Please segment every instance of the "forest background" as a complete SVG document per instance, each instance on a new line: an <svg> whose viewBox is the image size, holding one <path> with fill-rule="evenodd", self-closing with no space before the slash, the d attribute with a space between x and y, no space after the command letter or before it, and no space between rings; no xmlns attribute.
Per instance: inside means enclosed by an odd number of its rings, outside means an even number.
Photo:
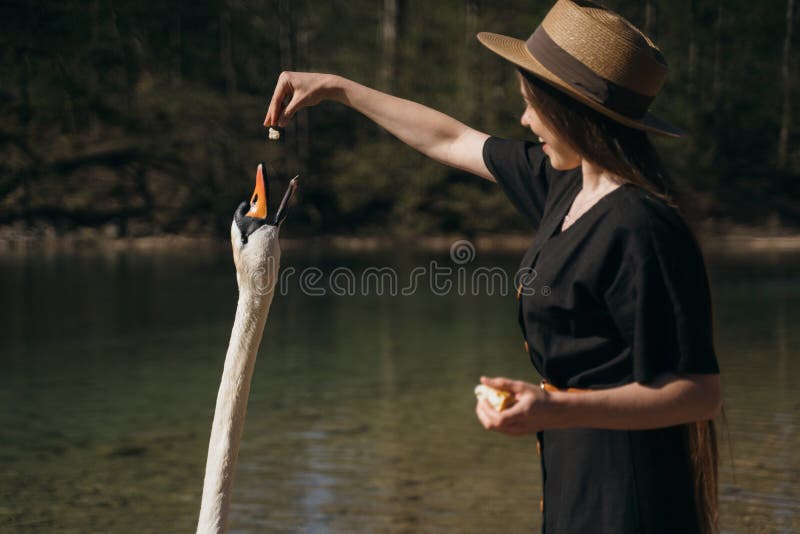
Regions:
<svg viewBox="0 0 800 534"><path fill-rule="evenodd" d="M56 237L89 229L104 237L226 234L235 206L251 194L256 165L262 160L283 185L294 174L302 174L302 192L291 214L291 235L415 236L429 234L513 233L527 228L496 185L425 159L352 110L329 102L299 113L279 143L267 141L262 121L277 78L282 69L332 72L434 107L480 130L503 137L531 138L518 123L522 105L512 67L477 43L476 32L491 31L526 38L552 5L550 1L421 0L227 0L184 2L10 0L0 6L0 240L27 235ZM683 139L655 139L673 175L677 196L688 218L720 231L741 226L796 232L800 225L800 148L796 0L609 0L605 5L622 13L655 39L670 63L670 77L652 110L688 131Z"/></svg>

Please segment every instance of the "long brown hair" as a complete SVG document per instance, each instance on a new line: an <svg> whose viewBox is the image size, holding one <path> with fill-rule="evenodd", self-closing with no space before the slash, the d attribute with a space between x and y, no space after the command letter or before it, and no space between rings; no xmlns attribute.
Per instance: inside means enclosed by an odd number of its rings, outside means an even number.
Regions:
<svg viewBox="0 0 800 534"><path fill-rule="evenodd" d="M562 136L582 158L586 159L626 181L631 182L660 198L674 208L678 208L672 198L672 183L647 133L625 126L610 119L537 78L519 67L517 72L526 98L549 127Z"/></svg>
<svg viewBox="0 0 800 534"><path fill-rule="evenodd" d="M672 199L672 186L670 178L646 132L627 127L608 118L604 115L570 97L522 69L517 70L525 98L536 110L538 115L583 158L608 171L625 181L636 184L677 210L678 206ZM681 427L694 494L694 499L699 529L702 534L718 533L718 446L714 420L686 423Z"/></svg>

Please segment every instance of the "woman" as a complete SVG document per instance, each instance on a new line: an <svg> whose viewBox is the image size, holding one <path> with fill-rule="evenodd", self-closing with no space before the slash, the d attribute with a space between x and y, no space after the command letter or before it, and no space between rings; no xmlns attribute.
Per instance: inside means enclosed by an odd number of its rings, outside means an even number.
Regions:
<svg viewBox="0 0 800 534"><path fill-rule="evenodd" d="M498 139L477 131L430 108L376 91L337 76L284 72L279 79L264 124L284 126L297 110L329 98L353 107L420 152L440 162L498 182L521 213L538 229L520 267L535 270L534 284L521 284L517 293L525 349L543 380L540 385L502 378L480 378L483 384L514 393L514 405L500 413L482 399L475 413L485 428L513 436L536 434L543 479L542 532L674 533L711 532L717 530L716 440L712 421L721 410L721 386L713 343L709 289L702 255L694 238L667 195L665 174L646 132L677 136L679 131L646 111L666 78L666 63L653 43L620 16L590 2L559 0L527 41L482 32L478 37L486 47L517 66L525 109L520 121L541 143Z"/></svg>

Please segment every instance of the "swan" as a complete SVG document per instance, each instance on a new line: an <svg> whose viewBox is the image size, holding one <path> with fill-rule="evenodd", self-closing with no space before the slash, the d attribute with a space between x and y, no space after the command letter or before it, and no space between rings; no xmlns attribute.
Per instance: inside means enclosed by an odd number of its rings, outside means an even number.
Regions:
<svg viewBox="0 0 800 534"><path fill-rule="evenodd" d="M227 531L230 502L235 468L246 411L255 360L272 300L280 261L279 228L286 216L289 201L297 189L298 176L291 180L280 204L272 217L268 216L267 189L264 179L264 163L257 165L256 185L250 204L242 202L235 212L231 230L231 241L239 294L234 323L227 351L211 430L200 511L197 530L198 534L223 533Z"/></svg>

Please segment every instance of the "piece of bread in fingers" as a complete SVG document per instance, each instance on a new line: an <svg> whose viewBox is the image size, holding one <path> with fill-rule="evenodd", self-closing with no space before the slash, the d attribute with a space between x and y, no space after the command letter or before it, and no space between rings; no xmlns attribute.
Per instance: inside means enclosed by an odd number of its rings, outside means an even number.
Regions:
<svg viewBox="0 0 800 534"><path fill-rule="evenodd" d="M478 399L486 399L497 411L501 411L511 406L514 402L513 394L507 391L499 390L483 384L479 384L474 390L475 394Z"/></svg>

